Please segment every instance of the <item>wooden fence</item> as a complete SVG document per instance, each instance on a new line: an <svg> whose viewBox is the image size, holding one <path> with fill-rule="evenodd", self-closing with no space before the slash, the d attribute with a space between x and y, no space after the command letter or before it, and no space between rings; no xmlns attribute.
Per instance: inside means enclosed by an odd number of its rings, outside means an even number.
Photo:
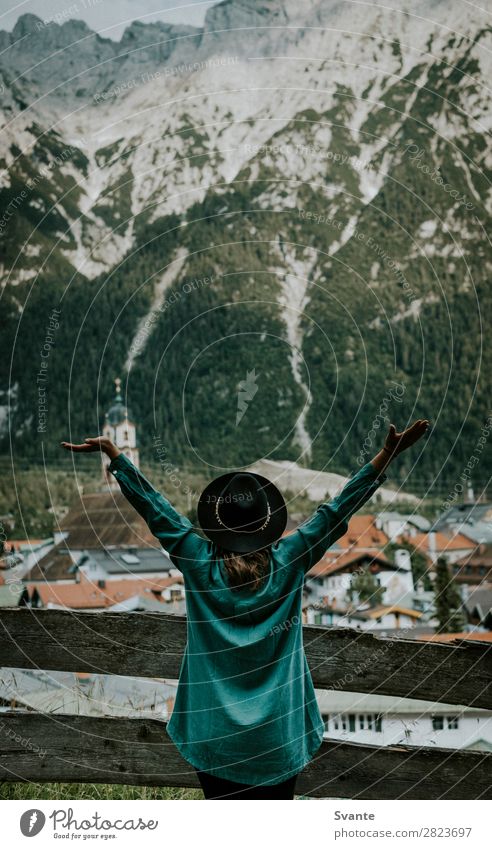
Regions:
<svg viewBox="0 0 492 849"><path fill-rule="evenodd" d="M166 734L166 723L161 720L45 714L26 711L8 711L0 715L0 781L58 781L189 787L199 787L194 770L183 760ZM354 630L304 626L304 646L316 688L407 697L492 710L492 644L470 641L447 644L378 637ZM57 610L8 609L0 611L0 666L9 667L177 679L186 639L186 619L162 614L93 613ZM327 739L298 780L297 793L317 797L373 799L492 798L492 752L393 745L386 748Z"/></svg>

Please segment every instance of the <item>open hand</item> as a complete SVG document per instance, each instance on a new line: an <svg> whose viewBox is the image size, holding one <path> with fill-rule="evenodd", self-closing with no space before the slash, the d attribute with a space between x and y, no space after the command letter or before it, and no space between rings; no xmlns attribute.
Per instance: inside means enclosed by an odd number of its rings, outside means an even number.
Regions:
<svg viewBox="0 0 492 849"><path fill-rule="evenodd" d="M119 450L109 438L101 436L93 438L86 438L83 443L77 444L66 442L61 442L61 446L67 450L76 453L80 452L81 453L102 452L107 454L112 459L117 456L120 452Z"/></svg>
<svg viewBox="0 0 492 849"><path fill-rule="evenodd" d="M397 432L394 424L390 424L389 430L385 442L383 450L393 457L399 454L408 448L420 439L425 433L429 426L429 420L417 420L408 428L402 432Z"/></svg>

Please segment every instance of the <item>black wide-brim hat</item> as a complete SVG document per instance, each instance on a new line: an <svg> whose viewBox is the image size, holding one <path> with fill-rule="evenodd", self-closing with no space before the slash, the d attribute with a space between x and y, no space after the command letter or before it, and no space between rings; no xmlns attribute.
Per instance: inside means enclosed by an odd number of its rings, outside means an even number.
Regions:
<svg viewBox="0 0 492 849"><path fill-rule="evenodd" d="M201 494L197 508L198 521L205 535L213 542L223 549L240 554L252 553L273 544L283 535L287 522L287 510L283 496L273 482L258 474L247 472L232 472L220 476L211 482Z"/></svg>

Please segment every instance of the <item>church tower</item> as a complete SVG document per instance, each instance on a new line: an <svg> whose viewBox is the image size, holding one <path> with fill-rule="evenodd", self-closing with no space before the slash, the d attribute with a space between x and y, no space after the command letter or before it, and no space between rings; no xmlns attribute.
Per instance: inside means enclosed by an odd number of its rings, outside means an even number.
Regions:
<svg viewBox="0 0 492 849"><path fill-rule="evenodd" d="M121 380L116 377L115 382L116 393L113 403L106 413L102 434L109 438L131 461L135 466L139 467L139 454L136 439L136 427L131 414L123 400L121 393ZM106 471L111 460L103 453L103 466L104 484L114 485L113 476Z"/></svg>

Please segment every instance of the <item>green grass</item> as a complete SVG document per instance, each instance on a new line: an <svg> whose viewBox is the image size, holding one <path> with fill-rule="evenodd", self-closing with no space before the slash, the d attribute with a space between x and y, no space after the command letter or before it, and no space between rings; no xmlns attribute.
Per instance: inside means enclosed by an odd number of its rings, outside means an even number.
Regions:
<svg viewBox="0 0 492 849"><path fill-rule="evenodd" d="M202 791L179 788L167 788L143 786L131 786L118 784L42 783L4 782L0 784L0 800L21 800L25 799L52 800L86 799L95 800L198 800L203 799Z"/></svg>
<svg viewBox="0 0 492 849"><path fill-rule="evenodd" d="M142 786L143 787L112 784L45 783L0 782L0 800L30 800L57 801L62 800L85 799L102 801L115 800L203 800L204 796L201 791L181 788L165 788ZM310 800L309 796L296 796L296 800Z"/></svg>

